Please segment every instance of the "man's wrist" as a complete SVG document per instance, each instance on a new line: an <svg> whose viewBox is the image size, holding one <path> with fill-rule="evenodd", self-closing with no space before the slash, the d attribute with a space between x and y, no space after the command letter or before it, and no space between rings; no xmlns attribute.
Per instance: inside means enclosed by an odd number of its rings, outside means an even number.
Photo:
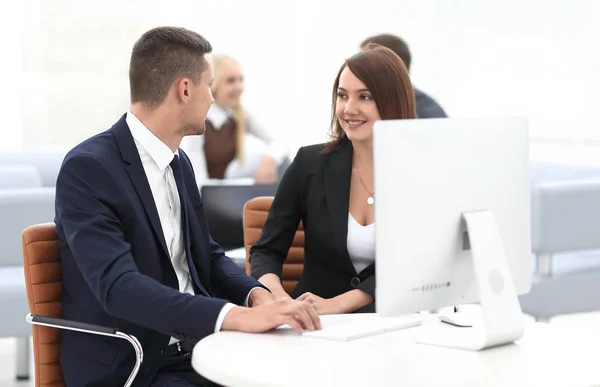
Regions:
<svg viewBox="0 0 600 387"><path fill-rule="evenodd" d="M240 315L242 315L246 309L245 307L235 306L228 311L224 319L220 331L237 331L240 319Z"/></svg>
<svg viewBox="0 0 600 387"><path fill-rule="evenodd" d="M236 307L233 303L228 303L224 305L219 314L215 325L215 332L219 332L223 329L223 325L226 318L230 311Z"/></svg>

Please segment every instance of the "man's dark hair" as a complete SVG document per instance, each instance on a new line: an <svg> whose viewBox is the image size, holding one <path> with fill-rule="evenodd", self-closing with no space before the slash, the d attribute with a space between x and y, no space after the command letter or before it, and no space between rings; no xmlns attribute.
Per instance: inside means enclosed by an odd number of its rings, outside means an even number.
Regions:
<svg viewBox="0 0 600 387"><path fill-rule="evenodd" d="M204 55L212 51L212 46L207 40L197 33L180 27L159 27L150 30L143 34L135 44L132 51L129 71L131 103L143 102L150 107L156 107L164 100L171 85L179 78L188 77L194 82L198 82L207 65Z"/></svg>
<svg viewBox="0 0 600 387"><path fill-rule="evenodd" d="M388 34L381 34L370 37L366 39L361 43L360 47L363 48L369 43L374 43L388 48L397 54L403 61L407 69L410 70L411 56L408 45L400 38L394 35Z"/></svg>

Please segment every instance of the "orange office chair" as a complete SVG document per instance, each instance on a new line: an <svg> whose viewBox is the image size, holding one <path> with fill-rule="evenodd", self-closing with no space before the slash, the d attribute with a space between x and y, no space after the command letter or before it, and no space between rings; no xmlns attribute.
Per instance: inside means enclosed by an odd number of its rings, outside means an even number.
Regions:
<svg viewBox="0 0 600 387"><path fill-rule="evenodd" d="M137 374L143 359L143 351L141 345L135 337L121 332L115 329L61 319L61 302L62 278L58 239L54 223L46 223L28 227L23 231L22 239L24 267L27 295L30 312L25 319L32 324L35 373L35 387L65 387L60 360L60 328L93 334L109 336L129 341L134 348L136 355L136 363L124 387L131 386Z"/></svg>
<svg viewBox="0 0 600 387"><path fill-rule="evenodd" d="M243 212L243 225L244 243L246 251L246 273L250 276L250 247L258 241L267 217L268 212L273 201L273 197L258 197L250 200L245 204ZM291 295L303 271L304 255L304 234L302 222L300 222L298 230L295 235L286 260L283 265L282 276L282 284L285 291Z"/></svg>

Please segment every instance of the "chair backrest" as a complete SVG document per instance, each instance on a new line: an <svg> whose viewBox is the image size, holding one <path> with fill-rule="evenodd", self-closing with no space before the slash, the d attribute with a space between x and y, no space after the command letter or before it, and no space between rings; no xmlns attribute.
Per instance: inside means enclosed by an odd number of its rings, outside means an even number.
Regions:
<svg viewBox="0 0 600 387"><path fill-rule="evenodd" d="M570 164L539 161L530 161L530 181L533 188L545 183L570 180L579 180L596 179L600 178L600 168L596 166Z"/></svg>
<svg viewBox="0 0 600 387"><path fill-rule="evenodd" d="M0 165L6 165L23 164L32 165L38 170L41 181L44 187L55 187L58 174L64 158L70 147L61 147L42 149L35 149L15 151L0 152Z"/></svg>
<svg viewBox="0 0 600 387"><path fill-rule="evenodd" d="M61 304L62 278L58 238L54 223L46 223L28 227L23 231L22 238L24 267L27 296L31 314L57 318L61 318ZM35 387L64 387L64 380L60 360L60 330L55 328L33 325L33 340L35 375Z"/></svg>
<svg viewBox="0 0 600 387"><path fill-rule="evenodd" d="M270 208L273 201L273 197L258 197L248 201L244 207L243 216L244 244L246 251L246 272L250 275L250 249L253 244L257 242L260 236ZM296 233L283 266L282 275L282 284L285 291L291 295L303 271L304 257L304 232L302 222L300 222L299 227Z"/></svg>
<svg viewBox="0 0 600 387"><path fill-rule="evenodd" d="M55 213L54 203L55 197L55 189L51 187L42 187L40 188L18 189L0 190L0 240L0 267L19 267L23 265L21 240L23 230L30 225L50 222L54 219Z"/></svg>
<svg viewBox="0 0 600 387"><path fill-rule="evenodd" d="M42 187L42 181L39 173L36 167L32 165L0 165L0 189L11 189L34 188Z"/></svg>

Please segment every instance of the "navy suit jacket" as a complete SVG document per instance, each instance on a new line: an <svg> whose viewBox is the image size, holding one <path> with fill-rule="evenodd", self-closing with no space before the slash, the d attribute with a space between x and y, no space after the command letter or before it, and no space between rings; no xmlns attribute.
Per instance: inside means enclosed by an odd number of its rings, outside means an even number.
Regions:
<svg viewBox="0 0 600 387"><path fill-rule="evenodd" d="M185 153L179 150L184 178L182 210L186 208L192 262L190 270L197 296L179 293L177 278L168 253L154 200L134 141L124 115L112 128L81 143L67 154L60 170L56 187L56 228L59 238L62 269L62 316L66 319L114 328L137 337L144 349L144 358L134 386L147 386L156 372L162 351L167 347L171 336L181 339L200 339L214 332L217 317L227 300L242 306L251 288L261 285L254 279L245 275L241 269L226 256L221 248L210 236L203 206L190 162ZM61 363L67 386L122 386L134 365L134 350L126 340L63 330L61 342Z"/></svg>

